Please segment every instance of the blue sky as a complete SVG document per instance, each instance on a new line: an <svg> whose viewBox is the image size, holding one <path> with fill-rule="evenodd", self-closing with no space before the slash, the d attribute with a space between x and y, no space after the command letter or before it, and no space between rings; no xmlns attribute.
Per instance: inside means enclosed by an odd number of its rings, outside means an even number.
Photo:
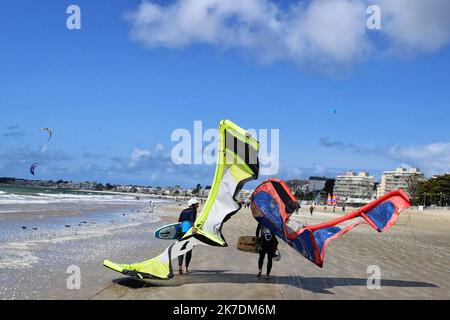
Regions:
<svg viewBox="0 0 450 320"><path fill-rule="evenodd" d="M34 162L40 162L35 178L155 185L179 184L185 186L210 183L214 168L204 165L174 166L167 155L175 144L169 137L176 128L193 129L194 120L202 120L204 128L215 128L221 119L228 118L245 128L280 129L280 171L276 176L288 178L322 175L333 176L347 170L367 170L376 176L399 165L418 166L428 175L450 172L450 144L448 122L450 115L450 39L448 22L439 13L447 4L439 0L429 1L431 9L424 17L419 2L412 1L408 7L415 24L407 26L399 7L404 1L398 0L397 7L378 0L388 19L383 30L373 31L363 30L353 35L345 29L339 29L341 40L329 39L324 24L315 12L323 7L325 17L329 0L293 2L291 8L269 0L253 1L254 7L242 8L233 0L227 8L218 7L205 21L200 18L203 7L190 1L155 2L125 1L11 1L3 4L0 13L0 109L0 176L32 178L27 169ZM365 24L364 16L352 15L361 8L346 0L339 0L335 11L350 15L339 18L354 31L353 23ZM67 30L66 7L76 3L81 9L82 30ZM272 29L264 24L281 13L291 18L277 20L277 29ZM40 127L52 127L55 136L48 144ZM410 27L422 29L420 23L431 24L431 34L410 31ZM305 22L297 27L301 30L314 30L309 33L284 32L295 29L297 21ZM288 41L293 37L297 39L294 46ZM191 9L192 15L179 15Z"/></svg>

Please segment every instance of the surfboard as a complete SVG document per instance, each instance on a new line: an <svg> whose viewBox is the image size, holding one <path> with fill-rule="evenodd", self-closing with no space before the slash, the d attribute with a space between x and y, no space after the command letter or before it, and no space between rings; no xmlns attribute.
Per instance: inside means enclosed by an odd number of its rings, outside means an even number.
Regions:
<svg viewBox="0 0 450 320"><path fill-rule="evenodd" d="M255 253L259 253L258 248L257 240L255 236L242 236L238 239L237 248L237 249L244 252ZM274 261L280 261L281 257L281 254L278 249L277 249L273 258Z"/></svg>
<svg viewBox="0 0 450 320"><path fill-rule="evenodd" d="M167 225L160 228L155 231L154 234L155 238L166 240L173 240L178 239L178 236L181 232L181 223L175 223L173 224Z"/></svg>

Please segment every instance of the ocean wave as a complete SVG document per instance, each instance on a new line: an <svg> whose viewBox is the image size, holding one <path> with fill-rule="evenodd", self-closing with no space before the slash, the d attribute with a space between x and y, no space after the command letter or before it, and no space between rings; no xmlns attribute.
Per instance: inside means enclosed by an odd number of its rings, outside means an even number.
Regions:
<svg viewBox="0 0 450 320"><path fill-rule="evenodd" d="M17 204L39 204L62 203L77 203L81 201L83 202L100 203L131 203L135 204L140 203L144 204L149 202L151 198L135 200L134 196L122 195L109 195L77 194L55 194L39 193L32 195L24 195L12 194L1 192L0 195L0 204L8 204L12 205ZM163 202L165 200L156 199L151 199L154 203Z"/></svg>

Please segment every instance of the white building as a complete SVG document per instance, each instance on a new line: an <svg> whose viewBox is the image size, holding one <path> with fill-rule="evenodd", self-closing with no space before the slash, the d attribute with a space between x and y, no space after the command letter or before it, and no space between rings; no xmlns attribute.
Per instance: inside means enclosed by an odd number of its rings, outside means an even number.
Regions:
<svg viewBox="0 0 450 320"><path fill-rule="evenodd" d="M209 196L210 190L211 189L200 189L197 194L198 197L203 198L207 198Z"/></svg>
<svg viewBox="0 0 450 320"><path fill-rule="evenodd" d="M340 202L359 203L364 203L368 202L373 199L375 193L374 188L374 177L369 175L369 173L365 172L360 172L358 175L354 172L347 172L346 174L337 176L334 188L334 193L338 198Z"/></svg>
<svg viewBox="0 0 450 320"><path fill-rule="evenodd" d="M415 168L406 168L400 167L395 169L395 171L385 171L381 178L381 181L377 189L377 196L380 197L389 192L395 190L400 189L400 188L409 193L409 185L408 181L414 175L423 180L424 176L419 169Z"/></svg>

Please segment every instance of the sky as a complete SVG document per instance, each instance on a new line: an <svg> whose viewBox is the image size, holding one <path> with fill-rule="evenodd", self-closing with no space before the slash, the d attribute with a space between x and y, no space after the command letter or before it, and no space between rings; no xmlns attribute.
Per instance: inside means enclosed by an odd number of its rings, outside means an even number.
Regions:
<svg viewBox="0 0 450 320"><path fill-rule="evenodd" d="M216 127L221 119L230 119L245 129L279 129L279 147L271 149L266 159L279 159L277 172L270 175L284 179L303 178L313 175L332 177L349 170L366 170L378 179L383 172L401 166L418 167L428 176L450 172L450 18L450 3L446 0L313 0L307 1L239 0L107 1L64 0L22 1L3 2L0 14L0 176L34 179L89 181L158 186L179 185L187 187L211 184L215 166L205 164L177 165L170 159L171 151L177 143L170 138L175 130L184 128L194 133L194 121L201 121L204 130ZM69 30L66 23L71 14L65 11L73 3L80 8L81 29ZM381 15L381 29L368 29L366 21L372 15L365 10L372 4L378 5ZM53 128L53 137L49 142L42 127ZM39 162L35 177L30 174L29 166Z"/></svg>

